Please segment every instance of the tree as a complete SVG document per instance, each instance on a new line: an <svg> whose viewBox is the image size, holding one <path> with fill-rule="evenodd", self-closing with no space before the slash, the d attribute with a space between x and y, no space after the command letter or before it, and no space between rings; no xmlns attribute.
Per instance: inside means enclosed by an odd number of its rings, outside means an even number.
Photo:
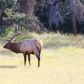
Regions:
<svg viewBox="0 0 84 84"><path fill-rule="evenodd" d="M41 4L39 3L42 3L46 0L18 0L18 4L19 12L24 13L27 15L31 14L30 18L32 18L36 16L36 12L38 12L38 11L41 7L40 8ZM31 29L39 33L46 31L46 30L43 25L40 21L39 19L38 19L34 21L31 27ZM39 18L39 17L38 16L38 18Z"/></svg>
<svg viewBox="0 0 84 84"><path fill-rule="evenodd" d="M17 0L0 0L0 33L1 33L7 28L11 26L16 24L17 25L28 29L31 25L32 23L32 21L34 21L38 18L34 17L29 17L32 15L27 15L23 13L19 13L17 5Z"/></svg>
<svg viewBox="0 0 84 84"><path fill-rule="evenodd" d="M73 28L74 30L74 35L78 35L77 34L76 21L80 21L78 22L83 21L84 21L84 7L80 1L81 0L70 0L70 7L72 15Z"/></svg>
<svg viewBox="0 0 84 84"><path fill-rule="evenodd" d="M6 18L8 17L7 14L9 11L7 11L8 9L11 10L11 9L16 10L16 7L15 7L17 0L0 0L0 34L2 34L2 32L12 23ZM14 12L14 11L13 10L13 12ZM10 14L10 13L9 12L9 14Z"/></svg>
<svg viewBox="0 0 84 84"><path fill-rule="evenodd" d="M0 0L0 26L2 26L3 22L3 18L8 16L5 15L7 14L6 13L5 11L9 8L11 8L15 5L13 4L16 4L17 0Z"/></svg>
<svg viewBox="0 0 84 84"><path fill-rule="evenodd" d="M81 0L52 0L48 2L47 1L46 8L50 9L49 10L48 16L49 18L49 26L50 28L53 24L57 27L59 24L59 22L63 23L63 19L68 17L66 16L69 15L70 16L71 14L73 26L75 36L77 34L76 23L76 21L80 21L78 22L83 21L84 21L84 7L80 1ZM48 8L48 6L50 3L50 8Z"/></svg>

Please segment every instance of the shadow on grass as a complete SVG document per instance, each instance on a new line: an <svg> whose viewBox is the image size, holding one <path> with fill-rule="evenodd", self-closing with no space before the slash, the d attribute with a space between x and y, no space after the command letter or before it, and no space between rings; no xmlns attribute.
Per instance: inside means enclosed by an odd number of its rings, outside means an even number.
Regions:
<svg viewBox="0 0 84 84"><path fill-rule="evenodd" d="M10 66L1 65L3 66L0 66L0 68L17 68L17 66L8 65Z"/></svg>

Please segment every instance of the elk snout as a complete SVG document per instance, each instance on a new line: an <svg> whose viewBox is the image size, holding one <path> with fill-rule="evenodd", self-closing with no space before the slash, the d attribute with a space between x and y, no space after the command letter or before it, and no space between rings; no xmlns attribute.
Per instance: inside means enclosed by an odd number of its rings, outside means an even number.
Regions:
<svg viewBox="0 0 84 84"><path fill-rule="evenodd" d="M3 48L6 48L4 45Z"/></svg>
<svg viewBox="0 0 84 84"><path fill-rule="evenodd" d="M5 46L4 44L3 48L7 48L6 44Z"/></svg>

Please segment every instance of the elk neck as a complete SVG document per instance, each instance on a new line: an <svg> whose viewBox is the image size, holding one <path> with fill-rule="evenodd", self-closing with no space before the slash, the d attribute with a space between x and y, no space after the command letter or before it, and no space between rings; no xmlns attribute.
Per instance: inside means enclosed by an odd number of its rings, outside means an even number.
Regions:
<svg viewBox="0 0 84 84"><path fill-rule="evenodd" d="M13 44L9 47L9 51L10 50L16 53L21 53L20 48L20 46L22 42L14 42L16 43L11 43Z"/></svg>

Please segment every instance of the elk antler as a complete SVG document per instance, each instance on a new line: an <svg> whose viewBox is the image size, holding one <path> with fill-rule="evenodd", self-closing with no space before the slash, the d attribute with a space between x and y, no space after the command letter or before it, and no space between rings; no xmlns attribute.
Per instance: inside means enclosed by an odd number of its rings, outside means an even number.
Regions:
<svg viewBox="0 0 84 84"><path fill-rule="evenodd" d="M4 39L7 41L11 41L9 40L4 37Z"/></svg>
<svg viewBox="0 0 84 84"><path fill-rule="evenodd" d="M19 30L18 29L18 25L17 28L17 34L15 34L15 25L14 27L14 35L11 39L11 40L15 40L18 35L22 34L23 35L28 34L24 32L23 31L23 27L22 30L21 32L21 26Z"/></svg>
<svg viewBox="0 0 84 84"><path fill-rule="evenodd" d="M23 31L23 27L21 32L21 26L19 31L18 29L18 25L17 28L17 33L15 35L15 24L14 26L14 36L10 39L12 40L9 40L4 37L5 40L8 41L15 40L18 35L22 34L23 35L28 34L24 32Z"/></svg>

